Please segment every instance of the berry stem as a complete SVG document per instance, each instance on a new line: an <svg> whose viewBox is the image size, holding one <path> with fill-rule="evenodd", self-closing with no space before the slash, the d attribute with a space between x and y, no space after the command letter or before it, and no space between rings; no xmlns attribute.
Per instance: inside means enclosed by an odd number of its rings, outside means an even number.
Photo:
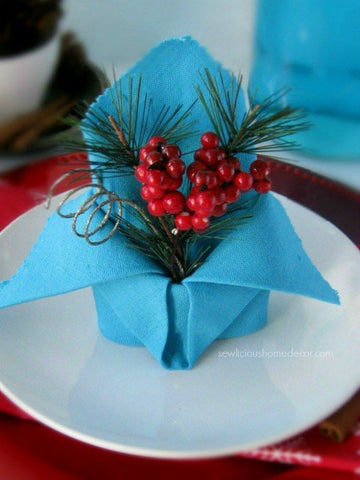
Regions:
<svg viewBox="0 0 360 480"><path fill-rule="evenodd" d="M179 247L177 240L178 240L178 234L174 234L173 237L173 247L171 256L170 261L170 266L173 278L175 282L181 281L185 276L185 272L181 262L177 256L175 252L180 251L182 257L182 253L183 253ZM174 263L176 263L178 267L180 275L176 276L174 270Z"/></svg>
<svg viewBox="0 0 360 480"><path fill-rule="evenodd" d="M159 217L159 221L161 225L168 237L171 243L171 247L172 251L170 261L170 269L172 278L176 282L185 278L185 272L181 261L183 258L183 252L178 243L178 234L174 234L170 231L168 226L163 218ZM180 274L176 274L175 269L175 263L176 263L179 273Z"/></svg>
<svg viewBox="0 0 360 480"><path fill-rule="evenodd" d="M183 254L182 250L179 245L177 241L178 234L173 234L169 229L166 223L162 217L159 217L159 220L162 226L168 237L171 241L171 243L175 246L174 250L178 252L179 258L183 258Z"/></svg>
<svg viewBox="0 0 360 480"><path fill-rule="evenodd" d="M171 249L170 268L171 276L175 282L180 282L186 276L184 268L180 259L184 258L183 257L183 253L177 241L177 235L173 235L170 231L166 223L162 217L158 217L160 223L162 227L171 241L171 245L167 245L169 252ZM150 218L146 215L142 208L134 202L116 196L118 201L122 204L126 204L135 209L138 213L145 221L148 226L153 232L157 236L161 238L162 236L158 229L154 225ZM175 270L175 263L177 268ZM176 251L178 254L177 256Z"/></svg>
<svg viewBox="0 0 360 480"><path fill-rule="evenodd" d="M161 222L162 227L166 233L168 237L171 241L172 243L173 239L173 238L172 234L169 229L166 223L162 217L158 217L159 219L160 224Z"/></svg>

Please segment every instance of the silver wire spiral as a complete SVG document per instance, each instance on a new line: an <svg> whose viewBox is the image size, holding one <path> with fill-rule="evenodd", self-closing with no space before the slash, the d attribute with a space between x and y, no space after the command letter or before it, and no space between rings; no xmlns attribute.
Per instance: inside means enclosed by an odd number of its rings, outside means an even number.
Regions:
<svg viewBox="0 0 360 480"><path fill-rule="evenodd" d="M76 187L67 192L57 207L57 213L64 218L72 218L72 230L77 236L85 239L90 245L100 245L110 239L116 232L122 220L123 208L123 203L128 203L113 192L106 189L102 184L99 176L92 172L93 177L97 180ZM83 201L76 211L64 213L63 209L64 205L81 191L89 188L95 191ZM82 173L90 174L88 169L77 169L68 172L61 176L51 187L45 207L48 208L55 188L61 183L70 177ZM92 237L99 232L110 221L113 226L109 233L99 240L93 240ZM80 217L87 212L90 212L84 226L80 227ZM104 216L97 224L93 225L94 219L98 212Z"/></svg>

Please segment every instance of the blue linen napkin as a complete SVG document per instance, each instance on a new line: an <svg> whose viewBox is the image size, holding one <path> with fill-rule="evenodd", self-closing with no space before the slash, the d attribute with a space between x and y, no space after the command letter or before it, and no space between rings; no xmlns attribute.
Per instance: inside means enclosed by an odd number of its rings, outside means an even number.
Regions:
<svg viewBox="0 0 360 480"><path fill-rule="evenodd" d="M179 284L175 284L154 261L128 246L126 239L118 232L104 244L92 246L72 233L70 222L53 213L28 258L14 276L0 285L0 307L64 293L89 286L93 288L100 329L107 338L129 345L144 345L165 368L191 368L204 350L216 339L248 334L265 325L270 290L276 290L303 295L338 304L338 296L310 261L282 206L271 193L260 197L251 209L251 218L231 234L232 239L220 241L202 266ZM197 97L193 86L199 83L199 72L206 67L215 76L220 68L226 82L230 82L230 74L211 58L204 48L188 37L166 41L155 48L121 78L141 73L143 88L154 101L152 114L155 118L162 105L182 104L188 107ZM104 186L121 196L136 197L140 185L131 177L104 178ZM84 123L84 134L89 135L85 124L98 111L116 115L111 99L112 86L91 106ZM196 128L203 132L211 127L199 101L192 110L192 118L197 120ZM68 204L69 210L74 210L92 194L91 190ZM182 151L195 151L199 140L189 139L181 144ZM103 215L99 210L94 217L94 222L101 222ZM242 155L242 163L249 163L254 156ZM102 161L100 156L90 155L90 161ZM112 225L105 225L103 235L112 229ZM245 111L244 100L240 105L239 115Z"/></svg>

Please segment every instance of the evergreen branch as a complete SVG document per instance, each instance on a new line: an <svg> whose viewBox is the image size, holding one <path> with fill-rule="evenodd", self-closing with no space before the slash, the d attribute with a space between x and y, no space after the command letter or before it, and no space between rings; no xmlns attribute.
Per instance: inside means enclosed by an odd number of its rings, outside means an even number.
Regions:
<svg viewBox="0 0 360 480"><path fill-rule="evenodd" d="M190 121L188 120L195 103L194 101L185 111L182 111L184 107L180 104L176 106L173 110L169 106L163 105L153 123L148 135L149 138L155 135L163 136L170 143L177 143L186 138L197 134L197 132L192 129L197 120Z"/></svg>
<svg viewBox="0 0 360 480"><path fill-rule="evenodd" d="M233 232L239 226L250 219L252 214L233 215L233 212L240 212L249 208L248 204L243 203L233 208L230 215L214 219L206 232L197 235L194 231L180 232L172 232L174 226L172 216L153 217L142 214L139 208L132 212L133 221L122 220L117 228L129 241L129 246L156 261L175 282L180 282L203 264L212 248L207 245L199 249L194 256L193 245L202 240L223 240L228 238L228 233ZM137 222L133 220L138 220L140 227L134 226ZM126 202L132 207L132 202Z"/></svg>
<svg viewBox="0 0 360 480"><path fill-rule="evenodd" d="M166 273L168 273L175 282L180 282L187 275L181 246L176 235L171 233L165 219L166 218L148 217L144 214L142 214L139 209L135 214L140 224L143 228L136 227L134 223L122 220L119 224L118 228L121 233L129 240L129 244L133 249L138 250L161 265Z"/></svg>
<svg viewBox="0 0 360 480"><path fill-rule="evenodd" d="M148 98L148 94L145 94L144 101L141 118L139 136L139 142L142 144L146 143L145 138L146 125L148 125L149 121L149 115L152 108L152 100Z"/></svg>
<svg viewBox="0 0 360 480"><path fill-rule="evenodd" d="M123 131L120 130L115 121L113 116L111 115L109 115L109 120L113 127L120 141L125 148L129 155L129 156L133 156L133 152L131 151L130 147L125 138Z"/></svg>
<svg viewBox="0 0 360 480"><path fill-rule="evenodd" d="M138 131L139 112L141 96L141 78L140 76L136 91L135 100L135 118L133 126L133 135L129 134L129 138L135 138L136 134ZM135 147L135 145L132 146ZM144 107L145 109L145 104ZM143 116L142 114L141 117Z"/></svg>
<svg viewBox="0 0 360 480"><path fill-rule="evenodd" d="M219 72L220 82L223 87L224 88L220 88L216 79L217 78L212 77L208 69L205 69L205 76L200 75L210 98L211 102L211 106L216 116L217 115L219 119L221 119L229 135L233 135L233 128L234 126L231 120L231 114L226 107L226 103L224 104L223 98L227 91L225 88L223 76L221 72ZM231 83L235 80L233 75L231 78Z"/></svg>
<svg viewBox="0 0 360 480"><path fill-rule="evenodd" d="M101 229L105 221L113 221L113 227L108 238L117 230L128 240L130 246L158 263L174 282L180 282L203 264L218 240L232 240L230 233L237 231L238 227L251 219L255 203L239 202L229 206L227 214L217 218L212 217L209 227L200 234L191 229L182 232L175 228L174 215L166 214L160 217L149 215L144 204L121 198L104 188L101 181L105 176L133 174L138 161L138 150L154 135L164 136L168 142L175 143L197 133L192 131L195 121L190 119L194 103L185 109L179 104L175 108L165 105L159 106L156 116L153 111L153 101L142 89L141 76L136 80L129 76L126 83L120 79L111 91L112 112L107 112L98 106L90 110L83 125L86 140L86 150L97 155L91 157L92 168L99 180L96 186L99 190L99 197L104 196L105 200L95 206L95 213L103 206L107 208L104 219L95 229L89 229L94 212L90 213L89 220L86 224L86 238L90 243L99 244L88 239ZM293 145L286 137L307 126L302 113L289 107L277 108L281 95L273 95L257 105L250 103L250 110L243 115L243 101L240 77L231 76L230 81L220 72L218 77L213 77L207 68L200 76L204 85L195 87L200 100L228 156L238 153L278 150L280 145L287 148ZM86 212L97 202L93 194L81 213ZM119 205L118 214L113 214L112 206ZM129 212L129 217L124 218L124 211Z"/></svg>
<svg viewBox="0 0 360 480"><path fill-rule="evenodd" d="M90 109L81 125L79 120L71 119L66 122L72 126L80 127L84 134L84 139L78 140L71 139L67 144L68 151L87 151L91 156L92 169L102 176L119 176L131 174L138 163L138 152L143 145L147 143L148 139L155 135L163 136L170 143L177 143L183 139L198 134L193 129L196 120L189 120L195 102L185 109L181 104L174 107L164 105L160 107L156 116L152 119L153 102L146 92L143 92L141 75L135 80L129 75L125 86L122 79L118 80L109 91L112 108L111 118L109 122L109 113L98 105Z"/></svg>
<svg viewBox="0 0 360 480"><path fill-rule="evenodd" d="M209 227L205 232L201 233L201 238L205 238L213 240L224 240L228 238L228 234L234 231L241 225L246 223L252 216L251 214L243 215L225 215L227 216L212 219L212 222Z"/></svg>
<svg viewBox="0 0 360 480"><path fill-rule="evenodd" d="M241 76L237 79L233 74L230 79L230 83L227 87L223 74L219 72L218 79L212 77L211 73L206 69L205 74L201 75L203 86L196 86L197 94L212 125L228 154L265 152L282 149L292 149L297 147L296 143L287 137L307 128L311 125L304 120L305 116L302 111L288 106L281 108L279 106L280 100L286 92L282 91L270 96L255 106L251 100L249 111L240 118L238 112L242 109L241 86Z"/></svg>
<svg viewBox="0 0 360 480"><path fill-rule="evenodd" d="M194 259L192 254L191 256L191 251L189 247L190 243L187 241L184 257L184 263L185 277L189 276L204 263L207 257L212 250L210 246L204 247L197 252L197 253Z"/></svg>

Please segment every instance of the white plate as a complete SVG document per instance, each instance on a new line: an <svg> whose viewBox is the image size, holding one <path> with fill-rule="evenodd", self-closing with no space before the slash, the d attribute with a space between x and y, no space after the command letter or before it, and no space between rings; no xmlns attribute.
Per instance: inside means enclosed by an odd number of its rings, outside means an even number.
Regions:
<svg viewBox="0 0 360 480"><path fill-rule="evenodd" d="M45 424L74 438L112 450L155 457L186 458L219 456L266 445L284 439L312 426L341 405L360 386L360 353L359 317L360 255L351 242L331 224L304 208L287 200L282 199L308 253L323 274L341 294L342 306L335 306L299 296L276 293L271 294L268 325L262 330L246 337L214 342L192 371L167 371L161 368L145 348L121 346L102 338L97 330L95 309L90 289L5 309L0 312L0 385L4 393L19 406ZM0 238L0 278L7 278L22 261L45 222L48 212L41 206L27 213L5 230Z"/></svg>

